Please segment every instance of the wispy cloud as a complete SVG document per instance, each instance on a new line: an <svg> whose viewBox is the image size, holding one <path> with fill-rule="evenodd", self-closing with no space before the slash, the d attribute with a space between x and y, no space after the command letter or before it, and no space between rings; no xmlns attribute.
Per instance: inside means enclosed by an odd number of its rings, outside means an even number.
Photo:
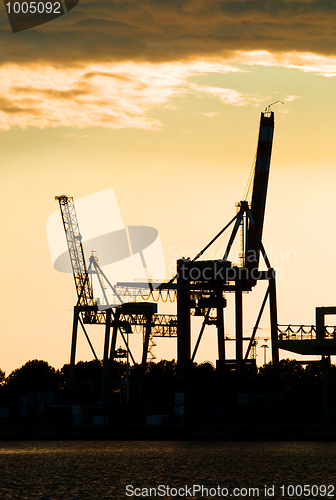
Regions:
<svg viewBox="0 0 336 500"><path fill-rule="evenodd" d="M204 93L210 96L217 97L225 104L236 106L244 106L252 103L257 105L261 102L265 100L265 98L260 98L243 94L233 89L216 87L208 86L203 86L195 84L191 84L190 87L198 93Z"/></svg>
<svg viewBox="0 0 336 500"><path fill-rule="evenodd" d="M308 52L304 53L296 52L289 52L276 54L266 51L261 51L241 52L237 51L231 60L250 66L256 65L280 67L291 69L297 69L304 72L313 72L321 76L328 77L332 77L336 76L336 57L316 54Z"/></svg>
<svg viewBox="0 0 336 500"><path fill-rule="evenodd" d="M212 118L218 116L220 116L220 113L216 112L211 112L207 113L202 113L202 115Z"/></svg>
<svg viewBox="0 0 336 500"><path fill-rule="evenodd" d="M234 67L216 62L197 61L184 64L178 63L155 64L151 63L121 63L65 68L45 67L38 65L23 67L19 65L7 65L2 68L0 83L0 129L7 130L15 126L23 128L30 126L41 128L50 127L73 127L81 129L89 127L124 128L130 127L147 130L159 130L162 124L157 119L145 116L147 111L156 106L169 106L171 99L189 92L189 79L194 76L211 72L222 73L242 71Z"/></svg>
<svg viewBox="0 0 336 500"><path fill-rule="evenodd" d="M90 136L87 134L68 133L63 133L65 134L59 134L59 137L67 138L71 139L72 138L86 138Z"/></svg>
<svg viewBox="0 0 336 500"><path fill-rule="evenodd" d="M157 107L168 109L176 109L174 98L192 93L200 97L213 97L219 99L223 104L233 106L259 105L262 101L269 100L271 96L258 96L240 92L233 88L196 84L194 78L201 75L235 73L250 71L251 66L260 65L293 68L303 71L313 71L319 75L330 76L336 75L336 58L317 56L310 54L284 54L276 56L266 52L252 52L254 53L236 52L233 59L222 59L218 57L210 60L162 63L137 62L91 64L61 68L37 64L29 65L11 64L2 66L0 82L0 130L8 130L14 127L25 128L31 126L40 128L53 127L70 127L81 129L89 127L122 128L134 128L146 130L159 130L163 124L152 116L148 116L148 111ZM299 96L287 96L286 101L292 101Z"/></svg>
<svg viewBox="0 0 336 500"><path fill-rule="evenodd" d="M298 99L302 98L300 96L288 95L287 96L287 97L282 100L285 102L291 102L297 99Z"/></svg>

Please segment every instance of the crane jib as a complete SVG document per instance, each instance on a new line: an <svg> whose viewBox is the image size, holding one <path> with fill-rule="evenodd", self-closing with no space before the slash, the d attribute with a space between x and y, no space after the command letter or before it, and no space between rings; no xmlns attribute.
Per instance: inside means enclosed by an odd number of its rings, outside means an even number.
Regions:
<svg viewBox="0 0 336 500"><path fill-rule="evenodd" d="M250 267L257 268L259 264L259 242L262 238L267 192L269 172L271 156L274 127L274 112L268 112L266 113L261 113L260 125L256 161L252 197L251 206L251 210L256 227L249 228L248 239L248 247L247 249L249 257Z"/></svg>

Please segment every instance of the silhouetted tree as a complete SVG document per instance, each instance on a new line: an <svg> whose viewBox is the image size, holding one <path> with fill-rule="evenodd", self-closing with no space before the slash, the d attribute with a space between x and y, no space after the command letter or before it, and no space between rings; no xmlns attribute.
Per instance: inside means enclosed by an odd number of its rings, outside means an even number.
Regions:
<svg viewBox="0 0 336 500"><path fill-rule="evenodd" d="M79 383L75 387L74 397L83 403L88 403L93 404L101 395L102 364L100 360L92 360L90 361L79 361L75 366L74 376L75 378L75 383ZM69 364L65 364L60 371L60 385L62 389L66 390L68 389L70 366Z"/></svg>
<svg viewBox="0 0 336 500"><path fill-rule="evenodd" d="M5 382L6 378L5 373L4 371L0 369L0 385L3 385Z"/></svg>
<svg viewBox="0 0 336 500"><path fill-rule="evenodd" d="M74 374L75 376L75 380L83 382L92 383L100 382L102 374L102 366L101 361L97 360L93 360L89 361L79 361L75 366L75 370ZM60 371L62 386L66 387L68 382L69 376L70 366L69 364L65 364Z"/></svg>
<svg viewBox="0 0 336 500"><path fill-rule="evenodd" d="M179 391L178 390L180 379L177 373L177 365L175 360L167 361L169 360L162 360L157 363L150 362L147 366L145 377L147 400L157 404L169 403L173 403L174 393Z"/></svg>
<svg viewBox="0 0 336 500"><path fill-rule="evenodd" d="M58 371L57 371L45 361L36 359L27 362L26 364L10 373L6 380L6 386L9 391L13 393L26 394L29 392L46 391L56 391L59 389L60 375Z"/></svg>

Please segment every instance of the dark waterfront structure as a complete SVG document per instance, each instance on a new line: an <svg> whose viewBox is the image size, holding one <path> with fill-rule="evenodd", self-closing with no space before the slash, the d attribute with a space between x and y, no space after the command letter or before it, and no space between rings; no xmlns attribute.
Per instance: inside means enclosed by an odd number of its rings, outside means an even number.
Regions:
<svg viewBox="0 0 336 500"><path fill-rule="evenodd" d="M75 401L79 394L85 398L85 394L79 387L83 382L76 377L76 351L79 324L98 363L98 359L85 327L88 324L103 325L105 329L99 396L101 407L100 414L106 424L132 420L135 414L153 424L183 424L198 421L205 424L260 421L263 417L270 422L289 422L286 411L300 419L301 411L296 401L311 415L314 422L320 418L332 418L330 398L334 383L331 375L330 356L336 354L336 328L325 326L324 317L329 314L336 314L336 307L316 308L316 325L279 325L277 315L276 276L262 242L274 129L274 114L269 107L261 115L255 165L251 182L251 202L245 199L236 204L236 214L194 258L182 258L177 261L175 278L158 286L157 293L173 297L177 303L177 315L159 315L156 303L136 299L141 289L147 290L148 298L154 297L152 283L130 283L122 282L112 285L99 266L98 256L94 252L86 260L73 198L64 195L56 197L59 202L78 299L74 309L68 392L70 401ZM177 363L167 392L157 390L155 379L150 376L149 360L155 337L177 337ZM258 372L255 359L255 349L258 329L268 304L272 362ZM266 282L266 290L250 336L244 336L244 294L253 292L258 282ZM194 362L200 344L210 324L217 328L217 352L216 369L206 366L197 368ZM228 355L225 321L226 294L234 294L235 333L235 354L231 360ZM284 364L279 358L279 349L300 354L321 356L321 361L291 361L292 378L284 374ZM222 259L212 260L200 260L211 246L228 230L231 230ZM128 342L128 337L136 328L141 329L143 336L143 349L140 363L136 363ZM200 316L203 320L195 345L191 343L191 316ZM103 305L95 300L91 280L92 275L96 276L103 291L105 301ZM240 263L234 265L230 259L230 252L238 237L240 241ZM102 282L110 286L120 305L109 305ZM310 412L309 391L319 410ZM312 374L316 369L321 383L314 386ZM116 349L118 337L126 349ZM264 263L266 270L260 270L261 259ZM247 421L245 407L249 408Z"/></svg>
<svg viewBox="0 0 336 500"><path fill-rule="evenodd" d="M32 439L36 438L53 439L197 439L336 439L336 413L333 402L336 394L336 367L331 365L329 387L325 387L323 372L326 368L320 363L311 363L304 368L292 360L280 360L276 378L271 362L258 370L253 367L241 374L233 370L220 371L209 364L191 364L186 380L181 376L176 362L163 360L157 363L149 363L144 374L142 395L138 390L138 366L131 367L128 381L126 364L115 359L112 376L119 384L110 387L109 402L103 402L101 395L101 379L103 372L103 363L95 361L77 363L74 370L75 386L70 393L68 385L69 365L65 365L60 371L56 371L45 362L34 360L15 371L0 388L0 435L2 439ZM326 389L331 403L326 409L323 404ZM127 382L131 388L128 400Z"/></svg>

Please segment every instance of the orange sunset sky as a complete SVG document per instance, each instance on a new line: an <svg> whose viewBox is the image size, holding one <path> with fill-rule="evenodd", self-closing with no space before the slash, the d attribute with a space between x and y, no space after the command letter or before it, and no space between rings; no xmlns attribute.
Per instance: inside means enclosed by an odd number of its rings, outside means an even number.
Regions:
<svg viewBox="0 0 336 500"><path fill-rule="evenodd" d="M278 270L278 316L280 324L314 324L315 306L336 305L335 214L336 156L335 136L336 42L336 3L323 0L83 0L67 14L39 27L13 34L3 4L0 11L0 127L1 279L0 368L8 373L31 359L44 359L57 368L69 361L73 306L76 299L73 277L53 270L46 235L46 220L58 207L53 196L63 194L78 198L109 188L114 189L125 225L149 225L160 232L169 277L174 273L176 256L194 256L235 214L235 203L242 199L256 149L260 115L267 105L279 99L285 103L274 106L275 129L264 231L264 245L274 267ZM245 298L244 331L252 328L264 290L261 285ZM202 342L197 361L216 360L216 331L210 328ZM176 358L176 340L157 340L156 358ZM103 330L93 326L90 333L98 355L102 356ZM233 336L234 313L230 296L228 301L226 333ZM93 357L84 338L80 337L77 360ZM131 338L136 356L140 359L140 335ZM159 312L174 312L174 308L159 304ZM261 364L264 356L259 346L257 362ZM293 357L283 351L282 357Z"/></svg>

